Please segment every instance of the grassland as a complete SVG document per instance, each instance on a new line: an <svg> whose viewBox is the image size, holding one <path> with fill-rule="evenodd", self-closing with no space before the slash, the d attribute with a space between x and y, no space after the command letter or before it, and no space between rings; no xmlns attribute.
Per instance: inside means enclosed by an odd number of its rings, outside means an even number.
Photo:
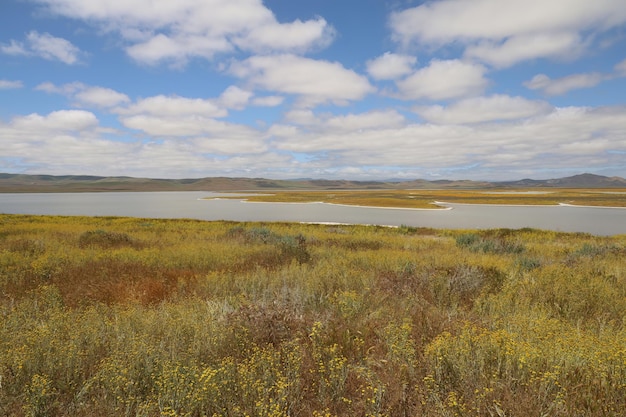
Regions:
<svg viewBox="0 0 626 417"><path fill-rule="evenodd" d="M429 229L108 218L0 215L0 416L596 416L620 416L626 408L626 236L603 237L532 230L445 231Z"/></svg>
<svg viewBox="0 0 626 417"><path fill-rule="evenodd" d="M439 207L434 202L442 202L476 204L550 205L567 204L587 206L626 207L626 189L551 189L516 189L442 190L367 190L357 191L353 190L313 191L279 191L263 193L258 193L254 196L246 197L247 201L266 202L294 202L298 203L317 202L340 204L385 207L418 208L426 208L435 209Z"/></svg>

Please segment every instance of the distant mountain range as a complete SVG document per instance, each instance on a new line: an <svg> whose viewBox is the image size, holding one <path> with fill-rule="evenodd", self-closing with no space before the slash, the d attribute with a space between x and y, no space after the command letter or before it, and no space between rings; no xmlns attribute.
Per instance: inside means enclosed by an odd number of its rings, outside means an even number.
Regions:
<svg viewBox="0 0 626 417"><path fill-rule="evenodd" d="M0 192L76 192L99 191L224 191L299 190L402 189L465 189L488 188L626 188L626 179L619 177L609 177L587 173L563 178L543 180L524 179L516 181L493 182L462 180L438 180L432 181L420 179L408 181L359 181L311 179L277 180L258 178L243 178L213 177L193 179L160 179L125 177L108 177L77 175L54 176L48 175L0 174Z"/></svg>

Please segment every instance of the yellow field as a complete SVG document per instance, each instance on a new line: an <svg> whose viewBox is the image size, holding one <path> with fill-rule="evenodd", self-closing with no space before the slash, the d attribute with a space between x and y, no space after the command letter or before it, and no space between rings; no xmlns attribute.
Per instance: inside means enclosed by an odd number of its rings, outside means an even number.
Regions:
<svg viewBox="0 0 626 417"><path fill-rule="evenodd" d="M339 204L387 207L418 208L437 208L436 201L445 202L479 204L556 205L561 203L579 205L616 207L626 207L626 189L543 189L515 190L389 190L341 191L279 191L268 193L260 193L254 196L246 197L247 201L268 202L321 202Z"/></svg>
<svg viewBox="0 0 626 417"><path fill-rule="evenodd" d="M620 416L626 408L626 235L607 237L529 230L446 231L429 229L141 219L0 215L0 416L305 416Z"/></svg>

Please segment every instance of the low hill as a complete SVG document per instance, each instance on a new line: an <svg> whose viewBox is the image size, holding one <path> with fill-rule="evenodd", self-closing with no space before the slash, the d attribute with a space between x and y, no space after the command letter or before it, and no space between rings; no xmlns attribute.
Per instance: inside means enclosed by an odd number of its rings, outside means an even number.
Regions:
<svg viewBox="0 0 626 417"><path fill-rule="evenodd" d="M461 180L439 180L431 181L420 179L408 181L359 181L312 179L278 180L259 178L242 178L216 177L181 179L162 179L126 177L105 177L85 175L33 175L0 173L0 192L87 192L110 191L245 191L276 190L307 190L396 189L452 189L519 188L551 187L558 188L626 188L626 179L619 177L609 177L591 174L583 174L558 179L540 180L525 179L517 181L494 182Z"/></svg>
<svg viewBox="0 0 626 417"><path fill-rule="evenodd" d="M626 179L619 177L609 177L587 173L556 179L540 180L525 179L517 181L501 182L493 183L497 185L509 187L544 187L567 188L626 188Z"/></svg>

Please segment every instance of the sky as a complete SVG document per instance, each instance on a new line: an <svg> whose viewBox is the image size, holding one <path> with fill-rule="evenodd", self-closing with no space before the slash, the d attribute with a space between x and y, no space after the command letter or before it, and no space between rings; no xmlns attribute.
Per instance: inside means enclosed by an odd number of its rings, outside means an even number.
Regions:
<svg viewBox="0 0 626 417"><path fill-rule="evenodd" d="M157 178L256 177L279 179L312 178L364 180L443 179L501 180L558 178L587 172L601 175L626 177L626 0L180 0L1 0L0 5L0 173L121 176Z"/></svg>

